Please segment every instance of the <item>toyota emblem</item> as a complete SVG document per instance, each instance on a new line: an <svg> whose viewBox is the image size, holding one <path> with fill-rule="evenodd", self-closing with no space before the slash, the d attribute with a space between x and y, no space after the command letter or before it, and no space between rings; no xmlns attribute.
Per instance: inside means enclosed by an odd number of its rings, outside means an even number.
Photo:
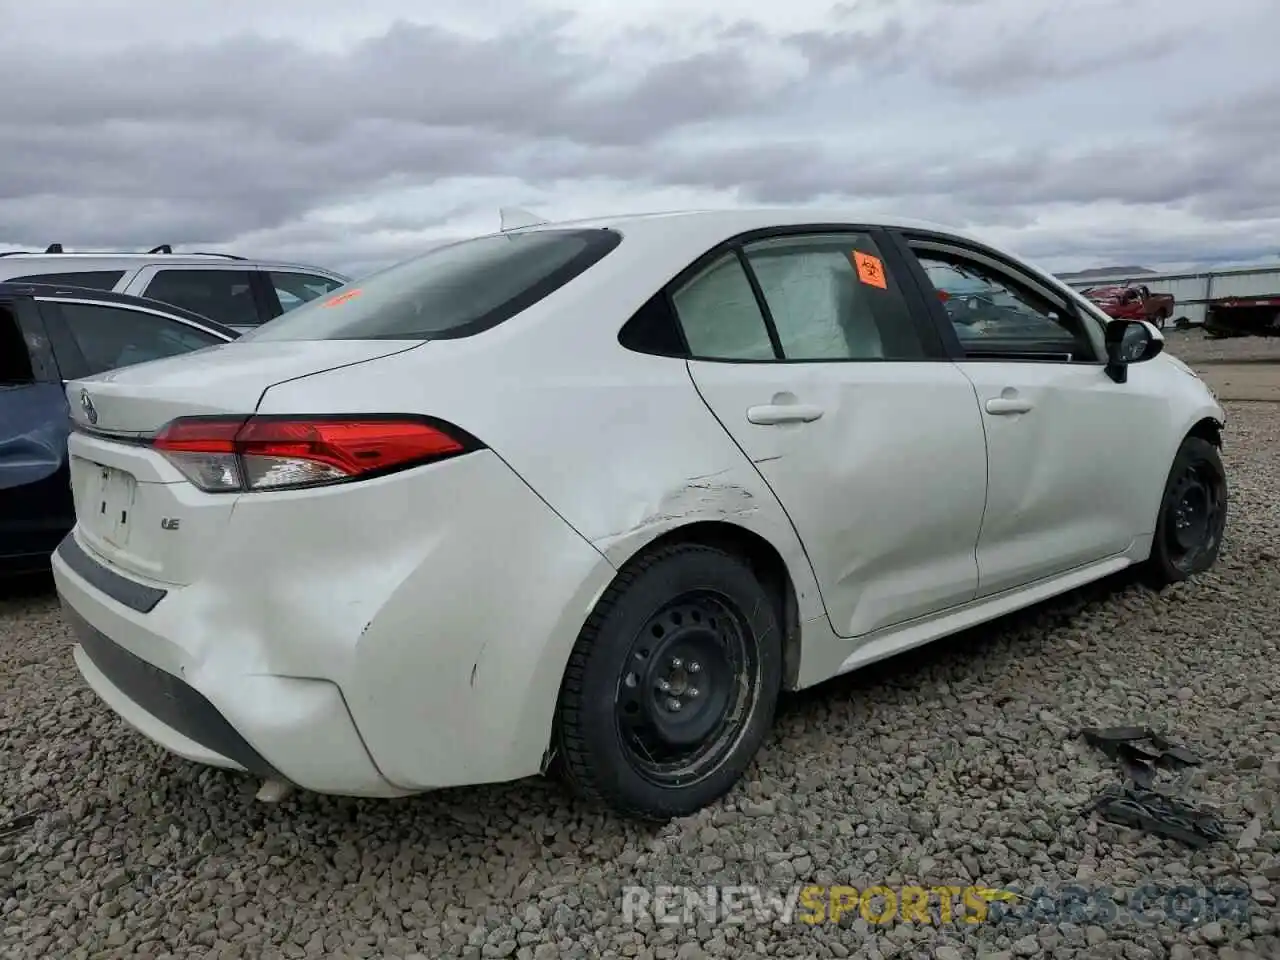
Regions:
<svg viewBox="0 0 1280 960"><path fill-rule="evenodd" d="M87 420L91 424L96 424L98 420L98 414L91 399L86 390L82 389L80 393L80 404Z"/></svg>

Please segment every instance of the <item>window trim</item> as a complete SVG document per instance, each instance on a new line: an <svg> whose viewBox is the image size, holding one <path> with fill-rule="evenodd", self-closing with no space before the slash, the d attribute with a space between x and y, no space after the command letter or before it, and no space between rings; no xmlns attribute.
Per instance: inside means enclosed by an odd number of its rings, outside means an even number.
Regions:
<svg viewBox="0 0 1280 960"><path fill-rule="evenodd" d="M949 362L954 359L927 308L927 302L912 271L915 259L906 257L887 228L870 224L813 222L759 228L737 234L711 247L678 272L660 290L685 350L677 359L707 363L740 364L828 364ZM757 277L746 256L745 247L756 242L794 237L860 234L869 237L878 249L899 291L908 320L914 328L924 353L920 358L788 358L784 356L777 329ZM694 279L715 261L729 255L735 256L746 274L756 299L757 307L764 319L775 354L773 359L749 359L695 356L689 348L672 299L676 291ZM623 342L623 332L630 322L629 318L619 329L618 340L625 350L640 353Z"/></svg>
<svg viewBox="0 0 1280 960"><path fill-rule="evenodd" d="M983 244L935 231L895 229L889 231L899 251L907 255L909 271L938 335L946 346L952 360L959 362L984 363L989 362L1051 364L1106 367L1105 352L1090 317L1085 317L1076 303L1051 285L1033 269ZM967 259L994 272L1002 281L1025 289L1050 303L1059 305L1064 315L1075 323L1078 336L1083 336L1092 350L1093 357L1064 360L1052 355L1034 356L1051 352L1032 350L1003 352L998 348L986 351L984 355L969 355L944 308L934 293L936 289L916 254L917 248L924 252L932 252Z"/></svg>
<svg viewBox="0 0 1280 960"><path fill-rule="evenodd" d="M180 324L217 338L221 342L229 343L235 341L221 331L174 314L146 306L74 297L41 296L32 298L40 311L55 361L58 365L64 382L94 375L67 321L60 308L63 303L143 313ZM45 303L57 308L52 310L45 308Z"/></svg>

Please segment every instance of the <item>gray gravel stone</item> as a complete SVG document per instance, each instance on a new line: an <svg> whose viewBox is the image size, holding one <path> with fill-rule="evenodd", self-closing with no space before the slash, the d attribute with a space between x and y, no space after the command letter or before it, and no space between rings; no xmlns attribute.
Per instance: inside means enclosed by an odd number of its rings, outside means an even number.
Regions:
<svg viewBox="0 0 1280 960"><path fill-rule="evenodd" d="M656 829L630 824L570 801L556 785L538 781L381 803L296 794L274 807L253 802L254 782L169 757L122 724L85 689L69 658L70 637L47 585L22 588L0 602L0 824L25 811L39 811L35 825L0 841L0 958L246 958L463 958L683 960L713 958L1120 958L1280 957L1276 895L1280 887L1280 654L1280 406L1242 405L1231 408L1226 453L1232 484L1232 515L1222 561L1213 573L1158 595L1137 586L1107 583L784 700L774 733L739 788L715 808ZM853 911L838 924L783 923L766 914L726 925L695 913L685 923L625 922L621 910L623 887L710 884L964 885L1040 890L1124 890L1235 885L1250 908L1246 917L1200 915L1197 924L1109 916L1100 900L1007 923L877 925ZM1110 765L1070 735L1082 725L1144 723L1167 730L1208 759L1185 779L1192 796L1217 808L1234 832L1227 840L1198 851L1077 815L1090 796L1116 777Z"/></svg>

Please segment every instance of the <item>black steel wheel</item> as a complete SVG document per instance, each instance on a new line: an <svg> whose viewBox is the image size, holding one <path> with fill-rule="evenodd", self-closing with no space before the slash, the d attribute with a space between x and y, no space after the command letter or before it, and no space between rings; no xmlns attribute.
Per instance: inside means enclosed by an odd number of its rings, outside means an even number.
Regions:
<svg viewBox="0 0 1280 960"><path fill-rule="evenodd" d="M1157 523L1148 573L1157 586L1182 581L1211 568L1219 555L1227 518L1228 492L1225 473L1218 450L1211 442L1190 436L1181 445L1168 477Z"/></svg>
<svg viewBox="0 0 1280 960"><path fill-rule="evenodd" d="M615 698L617 731L633 769L658 786L677 786L716 766L734 746L742 721L760 692L760 662L744 614L729 597L701 591L677 597L662 606L635 635L619 677Z"/></svg>
<svg viewBox="0 0 1280 960"><path fill-rule="evenodd" d="M562 687L557 719L558 762L562 773L579 795L602 801L623 815L659 820L690 814L727 794L755 754L771 723L781 682L782 656L777 606L744 561L722 550L697 544L678 544L654 550L626 567L600 601L575 644Z"/></svg>

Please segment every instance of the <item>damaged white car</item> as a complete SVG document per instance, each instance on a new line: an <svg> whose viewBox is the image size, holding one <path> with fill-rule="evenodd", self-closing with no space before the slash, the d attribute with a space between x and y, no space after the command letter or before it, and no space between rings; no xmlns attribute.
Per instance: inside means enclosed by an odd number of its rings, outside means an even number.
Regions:
<svg viewBox="0 0 1280 960"><path fill-rule="evenodd" d="M67 388L76 424L70 448L78 524L54 557L57 587L80 640L73 653L86 682L125 720L176 755L261 776L268 786L383 797L560 771L577 790L629 815L659 819L694 812L732 789L767 734L778 697L1140 563L1157 584L1186 579L1216 562L1228 497L1219 450L1224 412L1200 379L1162 352L1162 335L1143 321L1111 321L1049 274L945 228L808 211L737 210L541 223L447 245L300 307L234 343L77 381ZM993 310L993 321L959 335L947 302L949 276Z"/></svg>

